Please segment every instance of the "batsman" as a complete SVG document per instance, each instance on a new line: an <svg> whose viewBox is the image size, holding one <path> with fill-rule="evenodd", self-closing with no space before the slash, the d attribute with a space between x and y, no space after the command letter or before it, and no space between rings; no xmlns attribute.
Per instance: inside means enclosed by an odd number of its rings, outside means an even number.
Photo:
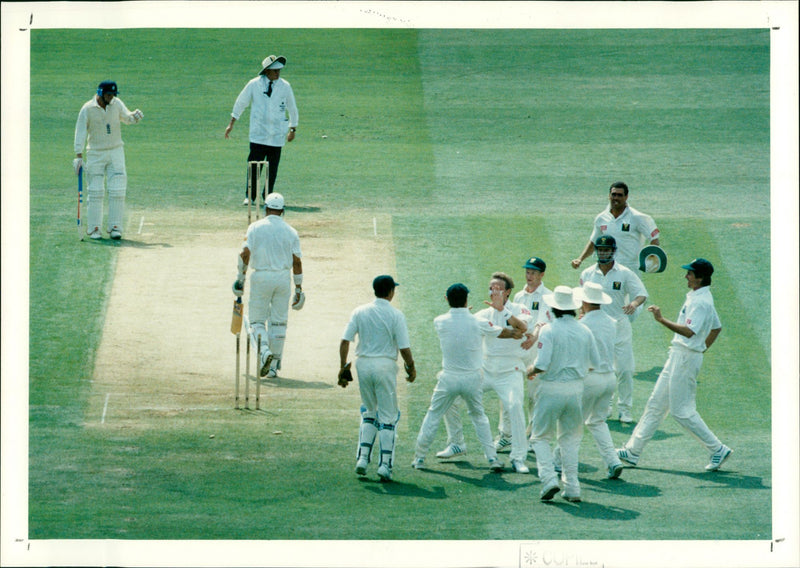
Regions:
<svg viewBox="0 0 800 568"><path fill-rule="evenodd" d="M122 233L127 180L124 151L120 124L137 124L143 117L142 110L129 111L125 104L118 98L118 87L115 81L103 81L98 86L95 96L83 105L79 113L75 129L74 144L75 158L72 163L75 171L79 176L82 167L87 174L87 232L91 239L102 239L103 200L106 183L108 190L108 218L107 231L112 239L121 239ZM83 156L85 144L87 153L85 167Z"/></svg>
<svg viewBox="0 0 800 568"><path fill-rule="evenodd" d="M248 308L248 316L250 324L249 334L254 347L262 346L259 355L260 367L259 376L274 378L280 369L286 334L290 301L293 309L300 310L306 301L302 287L303 275L300 244L298 232L283 219L285 206L284 197L275 191L266 198L266 216L248 226L245 241L238 260L238 274L233 286L234 296L242 297L248 267L252 269ZM292 295L292 280L295 287Z"/></svg>

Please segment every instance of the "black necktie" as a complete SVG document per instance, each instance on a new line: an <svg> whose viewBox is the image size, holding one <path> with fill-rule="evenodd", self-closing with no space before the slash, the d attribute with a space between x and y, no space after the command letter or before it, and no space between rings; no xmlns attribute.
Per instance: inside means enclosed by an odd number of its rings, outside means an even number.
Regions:
<svg viewBox="0 0 800 568"><path fill-rule="evenodd" d="M273 89L273 83L271 80L268 85L268 90L267 88L266 94L269 98L270 97Z"/></svg>

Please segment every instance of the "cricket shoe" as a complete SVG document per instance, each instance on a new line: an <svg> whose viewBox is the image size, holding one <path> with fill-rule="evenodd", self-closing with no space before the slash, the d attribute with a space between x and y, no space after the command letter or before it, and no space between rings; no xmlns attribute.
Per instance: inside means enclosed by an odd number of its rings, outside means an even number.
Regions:
<svg viewBox="0 0 800 568"><path fill-rule="evenodd" d="M562 497L567 501L573 503L580 503L582 500L580 496L578 495L567 495L566 493L562 493Z"/></svg>
<svg viewBox="0 0 800 568"><path fill-rule="evenodd" d="M88 232L89 237L92 239L97 240L102 239L102 235L100 230L99 227L95 227L92 231Z"/></svg>
<svg viewBox="0 0 800 568"><path fill-rule="evenodd" d="M420 470L425 469L424 458L420 457L416 457L412 462L412 468Z"/></svg>
<svg viewBox="0 0 800 568"><path fill-rule="evenodd" d="M114 240L120 240L122 237L122 233L119 227L115 225L115 226L111 228L110 233L110 238Z"/></svg>
<svg viewBox="0 0 800 568"><path fill-rule="evenodd" d="M247 198L246 197L242 203L242 206L248 206L250 204L250 200Z"/></svg>
<svg viewBox="0 0 800 568"><path fill-rule="evenodd" d="M271 364L274 356L268 349L261 354L261 366L259 374L261 378L267 376L271 369Z"/></svg>
<svg viewBox="0 0 800 568"><path fill-rule="evenodd" d="M437 452L436 457L442 459L446 459L466 454L466 448L453 444L449 444L443 451Z"/></svg>
<svg viewBox="0 0 800 568"><path fill-rule="evenodd" d="M386 464L381 464L377 470L377 474L382 482L386 482L391 481L392 477L392 471L391 467Z"/></svg>
<svg viewBox="0 0 800 568"><path fill-rule="evenodd" d="M494 443L495 449L498 453L503 452L510 452L512 443L509 439L505 437L501 437Z"/></svg>
<svg viewBox="0 0 800 568"><path fill-rule="evenodd" d="M493 458L489 459L489 465L491 470L495 472L500 472L504 470L504 463L498 459L496 458Z"/></svg>
<svg viewBox="0 0 800 568"><path fill-rule="evenodd" d="M510 461L515 473L526 474L530 472L529 468L525 465L524 461L519 459L514 459Z"/></svg>
<svg viewBox="0 0 800 568"><path fill-rule="evenodd" d="M623 424L628 424L633 423L633 419L631 413L628 411L621 411L619 415L619 422Z"/></svg>
<svg viewBox="0 0 800 568"><path fill-rule="evenodd" d="M608 471L607 478L610 479L618 479L623 471L624 467L622 463L618 463L608 467Z"/></svg>
<svg viewBox="0 0 800 568"><path fill-rule="evenodd" d="M560 488L557 480L553 478L553 480L544 486L540 493L540 499L543 501L548 501L552 500L555 495L560 491Z"/></svg>
<svg viewBox="0 0 800 568"><path fill-rule="evenodd" d="M708 471L717 471L727 459L731 454L733 450L723 444L718 451L713 454L710 459L710 463L704 468Z"/></svg>
<svg viewBox="0 0 800 568"><path fill-rule="evenodd" d="M366 458L362 458L357 461L355 472L358 476L363 476L367 474L368 461Z"/></svg>
<svg viewBox="0 0 800 568"><path fill-rule="evenodd" d="M639 455L635 454L626 448L617 449L617 454L620 460L629 464L635 467L638 463L639 459Z"/></svg>

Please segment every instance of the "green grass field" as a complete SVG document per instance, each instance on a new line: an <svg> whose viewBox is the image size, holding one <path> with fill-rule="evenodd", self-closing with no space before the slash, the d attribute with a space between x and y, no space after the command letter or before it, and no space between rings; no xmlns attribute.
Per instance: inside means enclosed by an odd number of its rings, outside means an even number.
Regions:
<svg viewBox="0 0 800 568"><path fill-rule="evenodd" d="M258 29L131 29L127 30L34 30L31 34L30 285L29 539L222 540L697 540L767 541L773 537L770 378L770 39L768 29L674 30L535 30L277 29L254 43ZM74 177L70 165L75 117L100 80L113 77L127 106L145 111L143 123L123 129L128 171L128 211L147 211L171 219L175 240L188 231L215 231L233 217L240 220L247 123L240 120L233 141L222 137L234 99L269 50L289 57L283 76L293 85L300 112L298 138L285 150L277 186L298 208L287 215L289 222L312 222L315 215L335 215L343 225L331 239L373 230L354 221L378 214L391 218L391 245L401 286L396 302L408 318L420 378L405 389L394 484L359 480L352 471L359 411L333 389L285 403L280 412L242 413L229 408L182 413L177 420L143 416L140 425L86 427L94 364L118 257L127 243L100 247L77 243L74 226ZM622 178L631 186L630 204L655 216L671 263L665 274L643 276L653 301L673 319L687 291L680 264L702 255L716 264L713 288L724 331L702 366L697 407L710 426L736 453L719 474L705 474L706 453L668 417L636 470L626 469L621 482L607 482L591 436L584 436L580 467L584 504L540 504L537 476L490 475L467 423L468 459L419 472L410 469L414 439L426 411L441 359L431 320L446 309L441 296L449 283L463 281L473 290L476 305L492 271L505 270L523 282L522 261L533 253L547 259L546 285L577 284L578 273L568 266L586 242L593 216L605 206L609 183ZM635 416L639 416L666 355L670 334L645 314L636 323ZM631 429L610 422L615 443L624 443ZM498 400L487 393L486 409L495 426ZM307 273L307 288L324 285L325 274ZM182 301L178 274L168 300ZM444 426L433 449L444 445Z"/></svg>

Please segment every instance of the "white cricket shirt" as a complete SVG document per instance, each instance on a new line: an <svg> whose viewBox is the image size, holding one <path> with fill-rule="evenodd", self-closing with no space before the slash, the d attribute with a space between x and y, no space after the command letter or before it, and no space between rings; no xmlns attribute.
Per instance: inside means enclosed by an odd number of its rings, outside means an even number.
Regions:
<svg viewBox="0 0 800 568"><path fill-rule="evenodd" d="M251 224L248 228L246 235L246 245L251 254L249 262L249 267L255 270L283 271L291 269L293 265L293 256L302 257L298 232L278 215L268 215L262 219Z"/></svg>
<svg viewBox="0 0 800 568"><path fill-rule="evenodd" d="M75 128L74 145L75 154L82 153L86 144L86 150L108 150L123 146L120 123L133 124L135 121L132 114L121 100L115 97L104 109L98 104L96 98L94 97L83 105L79 113Z"/></svg>
<svg viewBox="0 0 800 568"><path fill-rule="evenodd" d="M584 325L580 323L572 316L566 315L555 320L541 329L538 344L538 354L534 363L534 367L546 371L538 377L544 381L555 381L564 382L584 379L590 367L597 368L600 363L600 357L592 332Z"/></svg>
<svg viewBox="0 0 800 568"><path fill-rule="evenodd" d="M489 321L478 318L469 312L468 308L451 308L448 313L440 315L434 319L434 326L439 338L442 355L442 368L444 372L461 373L473 373L479 371L482 365L483 355L483 337L495 337L501 333L503 328Z"/></svg>
<svg viewBox="0 0 800 568"><path fill-rule="evenodd" d="M596 372L601 373L613 372L614 368L614 346L616 338L617 326L613 318L601 310L594 310L585 314L579 321L591 331L595 341L599 357L599 363L592 369Z"/></svg>
<svg viewBox="0 0 800 568"><path fill-rule="evenodd" d="M617 248L615 260L632 270L637 270L639 265L639 252L643 246L649 244L654 239L658 238L660 233L652 217L629 206L616 219L610 211L610 204L605 210L596 216L590 238L593 244L599 236L610 235L616 240Z"/></svg>
<svg viewBox="0 0 800 568"><path fill-rule="evenodd" d="M388 300L383 298L376 298L373 303L362 305L354 310L343 334L343 339L352 342L358 335L358 341L355 351L357 357L384 357L396 360L400 349L410 348L410 342L407 326L404 314L392 306Z"/></svg>
<svg viewBox="0 0 800 568"><path fill-rule="evenodd" d="M521 346L525 338L515 339L510 338L500 339L496 337L488 336L484 338L484 356L487 358L499 357L500 358L524 358L525 351ZM510 329L502 313L491 306L476 313L475 317L491 323L496 326ZM531 321L531 313L529 309L522 305L507 300L505 306L511 313L530 327Z"/></svg>
<svg viewBox="0 0 800 568"><path fill-rule="evenodd" d="M582 271L579 281L581 286L587 282L593 282L601 285L603 289L612 299L612 304L601 305L601 309L616 320L626 317L633 319L624 313L622 308L638 296L648 296L648 292L638 275L628 268L615 261L611 269L604 275L597 264L588 267Z"/></svg>
<svg viewBox="0 0 800 568"><path fill-rule="evenodd" d="M686 299L681 309L676 324L685 325L695 333L691 338L687 338L677 333L673 336L672 344L682 346L694 351L703 353L706 349L705 342L711 330L721 328L721 322L715 308L712 294L709 286L704 286L696 290L690 290L686 295Z"/></svg>
<svg viewBox="0 0 800 568"><path fill-rule="evenodd" d="M536 323L548 323L554 319L547 304L543 301L542 296L553 293L544 284L540 284L534 292L529 292L524 288L514 296L514 303L520 304L528 308L531 313L531 322Z"/></svg>
<svg viewBox="0 0 800 568"><path fill-rule="evenodd" d="M236 99L231 116L237 120L249 105L250 107L249 141L270 146L281 147L285 145L289 128L298 126L298 112L293 92L289 83L280 78L273 82L271 95L267 96L269 81L265 75L259 75L247 83Z"/></svg>

